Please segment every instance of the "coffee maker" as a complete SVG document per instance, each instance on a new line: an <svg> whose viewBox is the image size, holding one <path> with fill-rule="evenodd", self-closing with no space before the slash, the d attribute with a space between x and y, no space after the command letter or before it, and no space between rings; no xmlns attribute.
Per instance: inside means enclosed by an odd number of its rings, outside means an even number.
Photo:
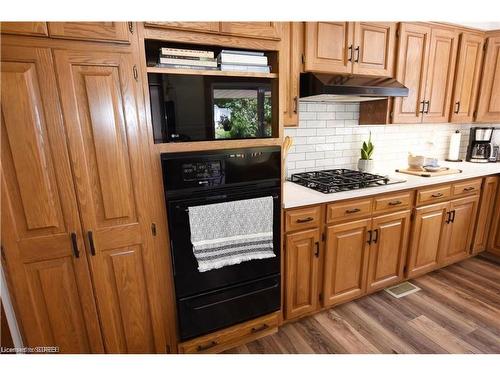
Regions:
<svg viewBox="0 0 500 375"><path fill-rule="evenodd" d="M492 146L491 141L494 128L490 127L472 127L470 131L469 144L467 150L466 161L473 162L488 162L490 157L492 153Z"/></svg>

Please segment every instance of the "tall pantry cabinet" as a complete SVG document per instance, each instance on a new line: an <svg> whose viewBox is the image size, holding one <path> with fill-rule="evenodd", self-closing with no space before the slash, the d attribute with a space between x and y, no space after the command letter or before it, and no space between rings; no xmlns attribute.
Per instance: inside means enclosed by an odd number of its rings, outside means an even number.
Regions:
<svg viewBox="0 0 500 375"><path fill-rule="evenodd" d="M1 130L2 134L1 178L2 188L2 248L3 266L9 275L25 346L56 346L64 353L151 353L167 351L168 339L156 279L158 272L149 208L148 162L147 143L140 128L138 96L140 88L134 65L134 52L133 48L94 43L90 49L85 42L55 42L48 39L18 42L21 37L2 40Z"/></svg>

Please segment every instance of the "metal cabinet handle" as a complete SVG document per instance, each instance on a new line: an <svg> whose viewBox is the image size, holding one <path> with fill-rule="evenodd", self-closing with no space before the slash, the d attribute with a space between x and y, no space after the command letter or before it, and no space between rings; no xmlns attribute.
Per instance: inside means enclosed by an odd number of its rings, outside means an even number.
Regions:
<svg viewBox="0 0 500 375"><path fill-rule="evenodd" d="M300 218L296 220L296 223L304 223L309 222L314 220L314 218L312 217L308 217L303 219Z"/></svg>
<svg viewBox="0 0 500 375"><path fill-rule="evenodd" d="M358 45L355 50L356 52L356 57L354 62L357 63L359 62L360 51L360 47Z"/></svg>
<svg viewBox="0 0 500 375"><path fill-rule="evenodd" d="M88 231L87 236L88 234L88 238L90 249L91 255L94 256L96 255L95 247L93 239L93 235L92 231Z"/></svg>
<svg viewBox="0 0 500 375"><path fill-rule="evenodd" d="M350 58L349 56L348 61L352 62L353 60L353 47L351 44L348 49L349 50L349 54Z"/></svg>
<svg viewBox="0 0 500 375"><path fill-rule="evenodd" d="M368 233L369 237L367 241L368 244L370 245L372 242L372 230L368 230Z"/></svg>
<svg viewBox="0 0 500 375"><path fill-rule="evenodd" d="M198 352L206 350L211 348L219 344L215 341L212 341L207 344L203 345L199 345L197 346L197 350Z"/></svg>
<svg viewBox="0 0 500 375"><path fill-rule="evenodd" d="M375 235L373 240L373 244L374 243L376 244L378 240L378 229L375 229L374 231Z"/></svg>
<svg viewBox="0 0 500 375"><path fill-rule="evenodd" d="M359 208L355 208L353 209L349 209L344 212L348 214L355 213L361 211Z"/></svg>
<svg viewBox="0 0 500 375"><path fill-rule="evenodd" d="M77 237L76 233L72 232L70 236L71 238L73 254L74 254L75 258L79 258L80 254L79 249L78 251Z"/></svg>
<svg viewBox="0 0 500 375"><path fill-rule="evenodd" d="M269 326L266 324L262 324L261 326L257 327L252 327L251 331L252 333L256 333L264 330L268 328Z"/></svg>
<svg viewBox="0 0 500 375"><path fill-rule="evenodd" d="M447 211L449 212L446 212L447 216L447 219L445 221L446 224L449 224L451 221L451 211Z"/></svg>
<svg viewBox="0 0 500 375"><path fill-rule="evenodd" d="M455 218L456 210L452 210L451 213L451 223L454 223Z"/></svg>
<svg viewBox="0 0 500 375"><path fill-rule="evenodd" d="M426 108L424 112L426 114L428 114L429 113L430 101L427 101L423 104L426 104Z"/></svg>
<svg viewBox="0 0 500 375"><path fill-rule="evenodd" d="M293 111L296 115L298 111L298 98L296 95L293 99L294 105Z"/></svg>
<svg viewBox="0 0 500 375"><path fill-rule="evenodd" d="M462 190L466 192L475 190L475 188L473 187L468 187L466 188L465 188Z"/></svg>
<svg viewBox="0 0 500 375"><path fill-rule="evenodd" d="M399 200L395 200L397 201L392 201L387 204L390 206L395 206L403 203Z"/></svg>
<svg viewBox="0 0 500 375"><path fill-rule="evenodd" d="M454 113L457 114L459 113L460 109L460 101L457 101L455 104L455 109Z"/></svg>
<svg viewBox="0 0 500 375"><path fill-rule="evenodd" d="M443 193L434 193L436 194L432 194L431 197L436 198L442 197L443 195Z"/></svg>
<svg viewBox="0 0 500 375"><path fill-rule="evenodd" d="M421 107L420 113L421 113L423 114L425 110L425 101L421 101L420 103Z"/></svg>
<svg viewBox="0 0 500 375"><path fill-rule="evenodd" d="M315 242L316 250L314 255L317 257L319 257L320 250L319 246L319 242Z"/></svg>

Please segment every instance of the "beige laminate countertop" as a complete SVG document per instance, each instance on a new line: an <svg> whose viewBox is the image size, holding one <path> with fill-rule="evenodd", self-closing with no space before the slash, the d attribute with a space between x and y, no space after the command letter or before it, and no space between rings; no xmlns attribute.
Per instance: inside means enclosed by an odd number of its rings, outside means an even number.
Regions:
<svg viewBox="0 0 500 375"><path fill-rule="evenodd" d="M406 182L349 191L336 193L324 194L288 181L284 183L283 192L283 208L290 208L338 201L342 200L386 193L396 191L417 188L432 185L497 174L500 174L500 163L474 163L466 162L454 163L440 162L441 165L456 169L461 169L462 173L448 175L437 177L423 177L394 172L394 168L386 171L380 170L376 172L378 174L387 175L391 178L402 180L406 180Z"/></svg>

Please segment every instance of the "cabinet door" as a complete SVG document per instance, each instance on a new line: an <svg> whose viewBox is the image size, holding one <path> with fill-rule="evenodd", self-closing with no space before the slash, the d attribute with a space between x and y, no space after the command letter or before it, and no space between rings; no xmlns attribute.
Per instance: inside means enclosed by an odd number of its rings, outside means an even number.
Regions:
<svg viewBox="0 0 500 375"><path fill-rule="evenodd" d="M286 277L285 286L286 293L285 298L285 313L286 319L292 319L317 310L319 297L318 290L319 243L320 237L319 229L311 229L292 234L288 234L286 238L285 257L286 261L285 272Z"/></svg>
<svg viewBox="0 0 500 375"><path fill-rule="evenodd" d="M420 207L416 209L412 233L412 239L409 252L408 263L408 276L413 277L434 270L438 265L440 249L447 246L447 237L449 226L446 222L448 216L449 206L449 202Z"/></svg>
<svg viewBox="0 0 500 375"><path fill-rule="evenodd" d="M303 51L303 23L299 22L288 22L283 25L283 30L281 56L285 56L280 61L280 73L284 96L282 100L284 111L284 126L298 126L298 111L299 89L300 74L302 69L301 59Z"/></svg>
<svg viewBox="0 0 500 375"><path fill-rule="evenodd" d="M148 353L165 350L164 331L159 322L153 277L156 270L151 266L153 248L150 232L147 180L144 157L146 153L139 129L136 96L138 88L134 80L132 56L127 53L120 53L104 48L91 50L56 50L54 53L65 121L78 200L88 249L106 351L113 353Z"/></svg>
<svg viewBox="0 0 500 375"><path fill-rule="evenodd" d="M12 291L17 302L19 323L22 327L26 346L56 346L63 353L98 353L103 351L98 319L84 247L66 143L50 49L31 47L17 47L2 45L1 84L1 136L2 244L6 259L4 263L15 287Z"/></svg>
<svg viewBox="0 0 500 375"><path fill-rule="evenodd" d="M474 237L472 252L476 254L482 251L486 250L487 242L490 229L492 223L492 219L494 211L496 193L498 188L499 178L494 176L492 177L486 177L483 182L483 186L481 191L481 195Z"/></svg>
<svg viewBox="0 0 500 375"><path fill-rule="evenodd" d="M500 188L498 188L496 195L495 202L490 230L488 237L488 241L487 248L488 251L500 256Z"/></svg>
<svg viewBox="0 0 500 375"><path fill-rule="evenodd" d="M305 71L312 71L330 73L352 73L352 68L354 23L350 22L306 22L305 27Z"/></svg>
<svg viewBox="0 0 500 375"><path fill-rule="evenodd" d="M479 196L476 195L465 198L457 199L450 202L451 220L448 236L449 236L448 245L442 248L442 252L440 255L440 265L444 266L467 258L470 254L476 220L477 208L479 200Z"/></svg>
<svg viewBox="0 0 500 375"><path fill-rule="evenodd" d="M454 31L445 30L437 28L432 28L426 83L425 99L427 102L422 122L431 123L448 122L450 113L455 66L458 42L458 34Z"/></svg>
<svg viewBox="0 0 500 375"><path fill-rule="evenodd" d="M391 22L356 22L354 32L354 56L353 73L358 74L392 77L395 57L396 28L398 24Z"/></svg>
<svg viewBox="0 0 500 375"><path fill-rule="evenodd" d="M404 269L408 245L408 240L410 225L410 211L408 210L391 214L375 217L372 222L373 240L370 249L367 283L367 291L370 292L377 289L383 288L389 285L395 284L404 278Z"/></svg>
<svg viewBox="0 0 500 375"><path fill-rule="evenodd" d="M48 34L47 26L46 22L1 22L0 27L1 33L12 34L26 35L47 36Z"/></svg>
<svg viewBox="0 0 500 375"><path fill-rule="evenodd" d="M91 40L108 41L123 42L130 43L130 32L126 22L48 22L49 35L54 38Z"/></svg>
<svg viewBox="0 0 500 375"><path fill-rule="evenodd" d="M323 301L324 306L328 306L351 300L364 294L366 289L366 280L369 254L368 231L370 229L371 219L365 219L346 223L329 226L327 229L327 238L325 254L324 267Z"/></svg>
<svg viewBox="0 0 500 375"><path fill-rule="evenodd" d="M500 121L500 36L487 38L487 46L486 55L484 60L481 87L479 94L479 101L477 111L476 121L481 122L491 122Z"/></svg>
<svg viewBox="0 0 500 375"><path fill-rule="evenodd" d="M259 38L264 39L280 39L279 24L276 22L221 22L220 27L220 32L243 36Z"/></svg>
<svg viewBox="0 0 500 375"><path fill-rule="evenodd" d="M422 114L425 89L425 79L427 72L429 50L431 31L429 27L411 24L401 23L396 72L396 79L410 90L407 97L399 97L394 99L393 123L420 123L422 120Z"/></svg>
<svg viewBox="0 0 500 375"><path fill-rule="evenodd" d="M466 33L461 33L460 40L457 65L453 93L451 121L457 123L463 122L470 123L473 121L473 115L475 109L481 71L481 66L483 54L483 47L484 41L482 36Z"/></svg>
<svg viewBox="0 0 500 375"><path fill-rule="evenodd" d="M173 29L183 29L192 31L209 32L219 32L220 24L219 22L163 22L149 21L144 23L146 27L172 28Z"/></svg>

